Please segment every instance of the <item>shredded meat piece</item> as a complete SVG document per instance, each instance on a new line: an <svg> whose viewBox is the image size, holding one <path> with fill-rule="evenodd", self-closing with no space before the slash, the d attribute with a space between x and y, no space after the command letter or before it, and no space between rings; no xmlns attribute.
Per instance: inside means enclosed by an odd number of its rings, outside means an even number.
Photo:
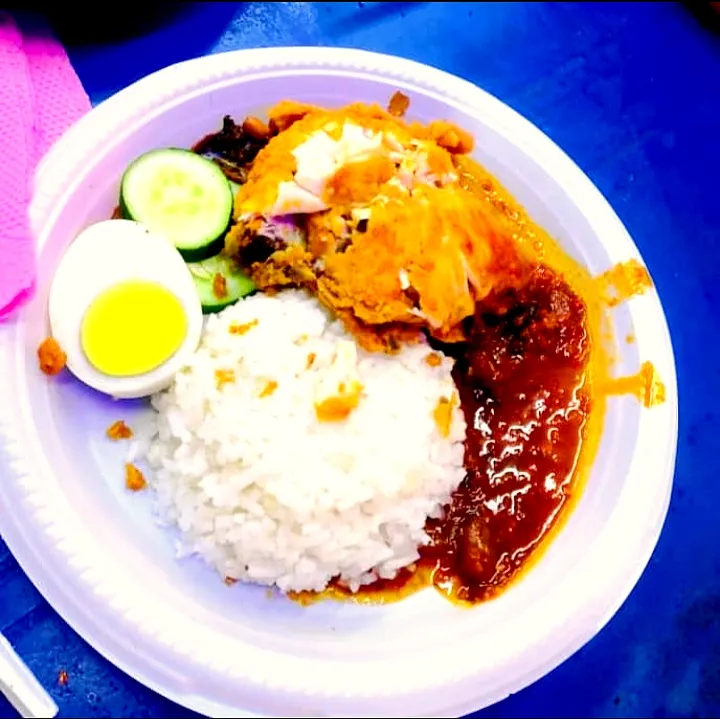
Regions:
<svg viewBox="0 0 720 719"><path fill-rule="evenodd" d="M65 368L67 360L67 356L58 343L54 338L48 337L42 342L37 351L40 369L45 374L51 376L57 375Z"/></svg>

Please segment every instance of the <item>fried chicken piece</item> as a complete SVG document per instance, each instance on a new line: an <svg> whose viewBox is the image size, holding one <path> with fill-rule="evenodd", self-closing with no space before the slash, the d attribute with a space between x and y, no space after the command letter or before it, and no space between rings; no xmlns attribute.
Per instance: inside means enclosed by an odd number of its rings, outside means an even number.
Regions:
<svg viewBox="0 0 720 719"><path fill-rule="evenodd" d="M450 122L436 121L426 126L406 122L377 105L354 105L332 110L284 101L270 111L270 125L284 128L261 151L236 199L235 226L228 235L225 250L242 261L261 290L292 286L305 287L340 318L365 348L393 351L425 330L445 343L464 339L463 321L473 314L475 303L499 285L511 284L520 262L511 240L496 228L486 201L461 185L455 159L472 150L474 138ZM259 229L269 216L291 211L286 198L301 198L303 209L292 210L304 223L304 237L298 242ZM361 150L349 150L353 142Z"/></svg>

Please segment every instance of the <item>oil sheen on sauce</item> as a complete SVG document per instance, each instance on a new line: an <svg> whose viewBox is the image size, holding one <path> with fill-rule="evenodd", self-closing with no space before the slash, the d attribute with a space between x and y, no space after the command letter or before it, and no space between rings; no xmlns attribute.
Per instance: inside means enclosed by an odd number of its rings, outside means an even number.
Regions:
<svg viewBox="0 0 720 719"><path fill-rule="evenodd" d="M573 480L592 403L586 374L589 352L585 305L558 274L540 265L521 289L507 292L478 304L470 340L455 365L455 378L468 425L465 460L467 474L443 520L429 522L428 529L432 542L424 552L424 560L434 563L433 582L456 600L473 603L493 596L517 574L553 526L573 492Z"/></svg>

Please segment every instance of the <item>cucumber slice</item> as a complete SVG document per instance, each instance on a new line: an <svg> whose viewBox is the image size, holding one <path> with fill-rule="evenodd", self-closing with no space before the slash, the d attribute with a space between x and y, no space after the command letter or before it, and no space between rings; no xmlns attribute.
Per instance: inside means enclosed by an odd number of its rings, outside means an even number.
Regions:
<svg viewBox="0 0 720 719"><path fill-rule="evenodd" d="M223 255L217 255L199 262L187 264L188 268L191 272L204 314L218 312L231 304L252 293L257 289L253 280L244 273L233 260Z"/></svg>
<svg viewBox="0 0 720 719"><path fill-rule="evenodd" d="M178 250L186 261L195 262L217 254L223 247L225 233L229 225L233 208L233 191L221 170L214 162L187 150L171 148L150 151L133 161L123 175L120 192L120 209L125 218L135 220L166 236Z"/></svg>

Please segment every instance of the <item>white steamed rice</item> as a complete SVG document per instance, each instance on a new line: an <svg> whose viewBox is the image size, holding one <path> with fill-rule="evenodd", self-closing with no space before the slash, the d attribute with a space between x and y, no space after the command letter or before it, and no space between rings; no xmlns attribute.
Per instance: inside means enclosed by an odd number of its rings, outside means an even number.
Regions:
<svg viewBox="0 0 720 719"><path fill-rule="evenodd" d="M418 547L428 540L423 528L428 516L438 516L463 477L464 420L456 402L448 438L441 435L432 416L440 397L450 398L456 391L451 377L452 361L444 357L437 368L427 364L427 345L408 346L394 357L358 351L358 368L364 391L358 406L344 422L319 422L314 411L314 395L318 380L329 370L339 340L352 339L340 324L330 318L314 299L299 291L286 291L276 296L256 295L208 318L200 348L169 389L152 398L157 414L152 438L145 450L162 517L178 526L183 536L182 554L199 554L225 577L279 587L282 591L321 590L336 576L354 589L379 577L388 578L418 558ZM233 369L236 381L217 387L216 370ZM231 324L258 323L244 334L230 334ZM269 380L277 383L277 389L269 396L259 396ZM317 356L311 368L307 369L309 352Z"/></svg>

